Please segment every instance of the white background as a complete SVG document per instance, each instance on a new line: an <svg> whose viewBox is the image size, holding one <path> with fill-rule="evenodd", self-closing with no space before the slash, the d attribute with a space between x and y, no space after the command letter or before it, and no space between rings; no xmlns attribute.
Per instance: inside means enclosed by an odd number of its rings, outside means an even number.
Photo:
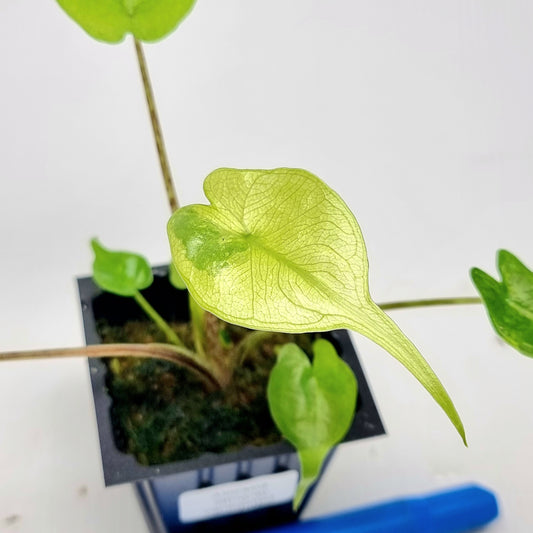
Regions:
<svg viewBox="0 0 533 533"><path fill-rule="evenodd" d="M146 51L181 203L203 202L202 179L220 166L263 168L295 165L316 173L343 196L357 217L366 238L370 262L371 292L377 302L400 299L476 295L468 276L474 264L495 274L495 250L506 247L533 267L532 225L533 175L532 135L533 131L533 5L527 0L328 0L201 0L176 33ZM0 7L0 350L78 346L83 340L74 277L90 271L89 239L97 235L108 247L137 250L157 264L169 260L165 228L168 213L131 40L112 46L94 41L65 16L54 1L2 0ZM342 446L313 498L307 517L394 497L420 493L472 481L495 490L501 505L501 518L486 531L519 533L533 531L533 362L498 342L480 306L397 311L390 313L424 353L448 389L464 419L470 446L466 450L446 417L410 375L378 347L354 335L389 435ZM85 360L3 363L0 368L0 532L146 532L146 527L130 486L104 489L86 364Z"/></svg>

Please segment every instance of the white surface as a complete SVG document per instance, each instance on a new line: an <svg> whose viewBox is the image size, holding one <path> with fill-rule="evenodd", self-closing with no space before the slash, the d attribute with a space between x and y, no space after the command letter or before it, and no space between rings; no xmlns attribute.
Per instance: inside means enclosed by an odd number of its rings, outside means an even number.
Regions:
<svg viewBox="0 0 533 533"><path fill-rule="evenodd" d="M533 131L533 4L525 0L396 0L369 2L350 0L202 0L174 36L146 48L171 160L183 204L203 201L201 182L208 172L220 166L267 168L294 165L314 171L340 193L354 211L366 236L371 268L371 291L377 301L474 294L467 270L474 265L494 272L495 251L507 247L532 267ZM169 259L164 226L168 215L131 41L112 47L91 40L60 11L53 1L3 0L0 6L0 47L3 56L0 89L0 249L0 349L8 350L81 344L82 336L74 276L88 273L91 257L87 241L96 234L107 246L138 250L158 264ZM533 531L533 414L533 362L502 345L494 336L481 307L395 311L393 316L421 349L445 383L464 420L471 446L466 450L443 414L407 373L381 350L359 336L356 340L389 435L341 447L312 501L308 517L392 497L475 481L494 489L501 502L501 518L486 530L492 533ZM146 532L146 527L130 487L104 489L85 361L66 361L5 363L0 367L0 530L8 532Z"/></svg>

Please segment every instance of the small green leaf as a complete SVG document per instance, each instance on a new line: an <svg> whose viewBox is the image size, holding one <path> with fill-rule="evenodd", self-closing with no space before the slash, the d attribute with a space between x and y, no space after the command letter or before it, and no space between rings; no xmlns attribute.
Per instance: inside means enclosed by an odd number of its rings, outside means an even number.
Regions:
<svg viewBox="0 0 533 533"><path fill-rule="evenodd" d="M267 393L271 414L278 428L285 438L295 446L299 455L302 471L293 506L298 509L306 493L319 475L322 464L332 447L341 441L349 429L354 415L357 393L357 384L354 374L346 363L339 358L332 344L322 338L313 343L314 358L312 365L304 352L296 344L286 344L280 350L277 362L270 375Z"/></svg>
<svg viewBox="0 0 533 533"><path fill-rule="evenodd" d="M138 39L144 41L156 41L173 31L191 10L196 0L56 0L66 13L90 35L98 40L113 43L122 41L127 33L131 33Z"/></svg>
<svg viewBox="0 0 533 533"><path fill-rule="evenodd" d="M105 248L99 243L97 239L92 239L91 244L95 257L93 264L93 275L94 281L104 290L122 296L128 296L132 297L136 296L138 291L146 288L152 284L153 280L153 275L149 264L143 256L128 252L119 252L111 251Z"/></svg>
<svg viewBox="0 0 533 533"><path fill-rule="evenodd" d="M169 281L172 286L179 290L184 290L187 288L185 283L181 277L181 276L175 267L174 264L170 264L169 269Z"/></svg>
<svg viewBox="0 0 533 533"><path fill-rule="evenodd" d="M417 349L398 327L370 298L368 286L368 262L362 233L353 215L340 197L317 177L304 170L283 168L272 170L252 170L218 169L205 179L204 190L212 205L191 205L177 210L170 219L168 229L173 261L192 294L201 306L224 320L254 329L297 333L348 328L363 334L384 348L407 368L422 384L444 410L465 441L464 428L452 402L439 380Z"/></svg>
<svg viewBox="0 0 533 533"><path fill-rule="evenodd" d="M512 254L501 249L498 253L498 266L503 280L499 282L478 268L472 268L471 273L472 279L484 302L495 330L506 342L523 354L533 357L533 273Z"/></svg>

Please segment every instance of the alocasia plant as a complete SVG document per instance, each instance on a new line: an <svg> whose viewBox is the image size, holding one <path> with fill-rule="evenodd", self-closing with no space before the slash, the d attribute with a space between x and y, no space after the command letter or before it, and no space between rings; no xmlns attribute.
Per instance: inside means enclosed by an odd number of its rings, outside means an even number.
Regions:
<svg viewBox="0 0 533 533"><path fill-rule="evenodd" d="M356 220L342 199L313 174L299 169L251 170L220 169L207 177L204 188L211 205L193 205L179 209L140 41L156 41L171 32L191 10L195 0L57 0L63 9L92 37L110 43L120 42L130 32L133 36L167 194L173 215L167 227L176 271L171 271L174 285L191 290L195 353L185 348L164 323L159 323L173 346L153 345L146 348L131 344L132 352L173 360L195 368L208 382L222 387L229 375L204 352L202 341L204 308L230 322L261 330L300 332L350 328L370 338L398 359L436 399L465 441L464 427L447 393L419 351L384 312L385 308L452 303L473 303L479 300L470 298L408 302L378 306L370 298L368 286L368 266L364 241ZM294 345L282 347L269 384L268 396L274 418L284 435L295 445L302 460L302 477L294 505L298 505L330 448L342 438L353 416L357 387L353 376L325 340L315 343L313 363ZM471 272L497 332L510 344L527 355L533 355L533 274L508 251L499 253L500 283L476 268ZM135 298L151 317L159 321L139 292L152 282L146 260L134 254L110 252L93 240L95 255L95 280L106 290ZM57 349L36 354L1 354L1 359L55 356ZM63 355L83 354L95 357L97 346L59 352ZM105 350L123 356L129 354L123 345Z"/></svg>

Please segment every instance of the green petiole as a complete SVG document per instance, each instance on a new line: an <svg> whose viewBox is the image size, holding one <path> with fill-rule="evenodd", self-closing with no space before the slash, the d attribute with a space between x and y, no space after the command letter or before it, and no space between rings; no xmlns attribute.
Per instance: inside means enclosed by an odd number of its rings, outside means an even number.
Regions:
<svg viewBox="0 0 533 533"><path fill-rule="evenodd" d="M158 326L165 334L169 342L174 345L183 347L184 345L177 335L170 327L166 321L162 318L142 295L138 290L133 295L133 297L136 301L146 313Z"/></svg>

